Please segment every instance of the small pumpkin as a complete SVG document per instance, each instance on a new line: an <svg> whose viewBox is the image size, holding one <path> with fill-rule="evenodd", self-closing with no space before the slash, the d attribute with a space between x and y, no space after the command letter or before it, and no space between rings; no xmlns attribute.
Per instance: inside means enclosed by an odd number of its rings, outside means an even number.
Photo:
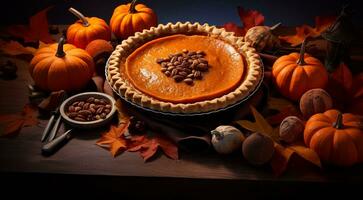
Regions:
<svg viewBox="0 0 363 200"><path fill-rule="evenodd" d="M244 39L245 41L250 43L252 47L254 47L259 53L263 50L271 50L276 47L281 45L280 44L280 40L273 34L273 30L275 30L282 23L278 23L272 27L264 26L255 26L249 29L246 33Z"/></svg>
<svg viewBox="0 0 363 200"><path fill-rule="evenodd" d="M312 89L304 93L300 100L300 109L304 117L307 119L313 115L317 113L322 113L332 108L333 107L333 103L332 99L328 93L325 90L318 88L314 89Z"/></svg>
<svg viewBox="0 0 363 200"><path fill-rule="evenodd" d="M260 165L265 164L269 161L270 161L274 153L274 144L273 140L269 137L261 133L256 132L247 137L243 143L242 148L242 152L246 160L250 163L254 165Z"/></svg>
<svg viewBox="0 0 363 200"><path fill-rule="evenodd" d="M78 48L70 44L64 44L66 39L61 38L58 44L56 43L46 47L40 48L36 53L31 61L29 70L36 86L43 90L50 91L60 91L58 90L74 91L82 89L90 80L94 72L94 64L92 58L85 50Z"/></svg>
<svg viewBox="0 0 363 200"><path fill-rule="evenodd" d="M100 76L105 76L105 67L107 60L111 54L114 49L113 48L109 41L99 39L91 41L88 45L87 45L85 49L93 59L95 66L96 74Z"/></svg>
<svg viewBox="0 0 363 200"><path fill-rule="evenodd" d="M235 151L236 150L241 148L243 140L245 139L243 134L236 128L232 126L230 126L222 125L211 131L212 137L211 142L214 148L218 153L223 154L229 154Z"/></svg>
<svg viewBox="0 0 363 200"><path fill-rule="evenodd" d="M332 109L322 113L315 114L307 121L305 130L304 131L304 138L305 144L316 152L322 160L339 166L349 166L363 161L363 139L362 118L352 114L343 114L336 110Z"/></svg>
<svg viewBox="0 0 363 200"><path fill-rule="evenodd" d="M328 81L328 75L327 71L322 63L317 59L305 53L305 46L306 40L302 43L300 54L294 52L288 55L285 55L277 59L273 65L272 70L272 74L274 83L276 87L282 95L290 99L295 101L299 100L302 95L307 91L311 89L318 88L323 88L327 85Z"/></svg>
<svg viewBox="0 0 363 200"><path fill-rule="evenodd" d="M81 13L77 10L73 8L69 8L69 11L73 14L79 18L80 19L73 24L68 27L67 32L67 42L74 45L79 48L83 48L83 49L92 41L97 39L101 39L109 41L111 38L111 32L109 27L106 22L102 19L95 17L86 17Z"/></svg>
<svg viewBox="0 0 363 200"><path fill-rule="evenodd" d="M288 143L292 143L297 141L300 139L302 139L304 128L304 124L302 120L295 116L291 116L287 117L281 122L279 132L280 139Z"/></svg>
<svg viewBox="0 0 363 200"><path fill-rule="evenodd" d="M110 25L111 29L115 36L119 38L124 39L132 35L137 32L143 32L141 31L157 25L157 17L152 9L143 4L137 4L137 0L133 0L132 2L126 5L121 5L116 7L114 11L110 21Z"/></svg>

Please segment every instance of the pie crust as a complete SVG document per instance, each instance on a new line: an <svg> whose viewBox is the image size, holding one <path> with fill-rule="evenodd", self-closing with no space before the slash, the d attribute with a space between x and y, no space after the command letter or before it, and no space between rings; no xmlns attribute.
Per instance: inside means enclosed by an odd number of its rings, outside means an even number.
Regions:
<svg viewBox="0 0 363 200"><path fill-rule="evenodd" d="M198 23L193 24L189 22L183 23L179 22L175 24L170 23L151 28L142 32L138 32L121 43L110 56L106 69L106 76L109 83L115 92L126 100L143 107L163 112L176 113L199 113L212 111L227 107L245 98L258 87L263 75L262 64L260 58L255 49L251 47L249 43L244 42L242 37L237 37L232 33L220 28L206 24L202 25ZM134 86L121 71L125 64L127 57L144 44L155 39L176 34L193 35L202 35L221 40L231 45L243 56L245 61L244 78L233 90L220 96L190 103L174 103L157 99L137 89Z"/></svg>

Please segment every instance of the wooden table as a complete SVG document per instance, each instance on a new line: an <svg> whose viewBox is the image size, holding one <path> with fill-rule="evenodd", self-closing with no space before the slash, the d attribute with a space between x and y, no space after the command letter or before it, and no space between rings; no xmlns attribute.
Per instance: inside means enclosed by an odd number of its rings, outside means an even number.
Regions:
<svg viewBox="0 0 363 200"><path fill-rule="evenodd" d="M0 180L6 186L0 190L15 189L29 190L33 193L53 192L57 190L78 192L82 193L86 190L88 195L102 195L109 192L122 194L122 196L137 196L146 197L151 194L161 196L174 197L180 197L192 195L196 197L202 197L206 195L214 197L236 194L253 197L307 195L306 189L315 192L326 192L326 194L334 194L334 188L349 189L363 183L363 169L362 165L344 169L327 169L321 170L295 157L286 173L279 177L274 176L269 167L252 167L242 157L240 153L229 156L221 156L211 151L202 153L190 153L180 152L180 159L176 161L169 159L163 155L150 162L144 163L137 153L124 153L114 159L109 152L95 145L95 141L100 137L100 133L85 135L77 135L53 156L47 157L42 156L40 149L42 145L40 141L42 131L47 121L41 121L40 127L24 128L16 138L0 138ZM0 114L14 113L20 111L28 101L27 84L32 82L27 70L28 65L25 61L16 60L18 67L18 76L16 80L0 80ZM36 185L34 180L40 181Z"/></svg>

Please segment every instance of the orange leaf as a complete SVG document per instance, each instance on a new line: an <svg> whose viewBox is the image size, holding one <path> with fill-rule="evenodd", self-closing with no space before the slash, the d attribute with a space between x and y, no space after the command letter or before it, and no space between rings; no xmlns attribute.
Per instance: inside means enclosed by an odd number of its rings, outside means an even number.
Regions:
<svg viewBox="0 0 363 200"><path fill-rule="evenodd" d="M32 106L28 104L24 106L23 111L19 114L13 115L15 114L5 115L0 115L0 123L5 125L6 127L2 136L9 136L18 134L21 130L24 127L36 125L38 124L37 114L38 115L37 109L33 106Z"/></svg>
<svg viewBox="0 0 363 200"><path fill-rule="evenodd" d="M48 10L52 7L48 7L32 16L29 21L29 26L19 25L15 25L7 28L7 32L12 35L12 36L17 37L24 39L24 42L36 42L41 41L47 43L53 43L54 41L50 34L49 35L48 25L47 14Z"/></svg>
<svg viewBox="0 0 363 200"><path fill-rule="evenodd" d="M178 159L178 149L175 143L171 142L168 138L159 134L155 134L153 137L149 138L142 136L136 136L136 138L135 139L131 139L134 143L135 144L130 146L133 146L127 150L133 152L139 151L140 154L144 161L148 161L151 157L153 157L159 148L159 146L164 153L166 155L170 158L176 160Z"/></svg>
<svg viewBox="0 0 363 200"><path fill-rule="evenodd" d="M322 32L326 30L334 21L336 17L328 16L317 16L315 19L315 28L312 27L307 25L303 25L299 27L296 27L296 33L295 35L281 36L279 38L284 41L291 44L291 46L297 46L301 44L306 37L316 37L320 36Z"/></svg>
<svg viewBox="0 0 363 200"><path fill-rule="evenodd" d="M275 151L272 158L270 162L270 164L273 170L276 175L281 175L286 169L288 165L288 163L291 157L294 152L292 149L286 148L279 144L275 142Z"/></svg>
<svg viewBox="0 0 363 200"><path fill-rule="evenodd" d="M324 31L335 21L336 17L337 16L318 16L315 18L315 22L316 28L315 26L316 33L319 33L319 35Z"/></svg>
<svg viewBox="0 0 363 200"><path fill-rule="evenodd" d="M255 10L246 10L242 7L238 7L237 10L241 21L243 25L242 27L237 26L235 23L231 23L231 22L224 24L223 27L224 29L225 27L226 31L234 32L236 36L244 36L248 30L249 29L255 26L263 25L264 21L264 17L259 11Z"/></svg>
<svg viewBox="0 0 363 200"><path fill-rule="evenodd" d="M113 157L114 157L121 153L127 149L127 141L123 136L126 131L128 127L128 125L119 126L117 127L112 125L109 131L102 135L102 137L95 143L100 146L107 148L111 153Z"/></svg>
<svg viewBox="0 0 363 200"><path fill-rule="evenodd" d="M280 39L285 41L286 42L291 44L291 46L297 46L302 43L303 40L312 32L312 28L311 27L307 25L304 25L300 27L296 27L296 34L294 35L283 36L279 36Z"/></svg>
<svg viewBox="0 0 363 200"><path fill-rule="evenodd" d="M34 54L36 51L36 49L32 47L25 47L18 42L14 41L5 42L5 41L0 40L0 51L5 54L14 56L18 55L27 54Z"/></svg>
<svg viewBox="0 0 363 200"><path fill-rule="evenodd" d="M250 106L250 108L255 120L255 122L253 122L246 120L240 120L235 122L245 129L246 129L253 132L258 132L266 135L270 137L275 141L278 141L278 131L272 127L260 113L252 106Z"/></svg>
<svg viewBox="0 0 363 200"><path fill-rule="evenodd" d="M288 147L298 154L299 156L308 161L321 168L322 168L321 162L319 157L315 151L311 149L301 145L292 145Z"/></svg>

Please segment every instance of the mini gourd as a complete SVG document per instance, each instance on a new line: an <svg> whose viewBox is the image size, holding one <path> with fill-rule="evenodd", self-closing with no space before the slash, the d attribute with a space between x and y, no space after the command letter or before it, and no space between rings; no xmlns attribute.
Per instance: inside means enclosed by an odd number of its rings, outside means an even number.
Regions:
<svg viewBox="0 0 363 200"><path fill-rule="evenodd" d="M211 131L212 136L212 140L211 141L214 148L218 153L223 154L228 154L240 149L245 138L244 137L242 133L236 128L232 126L218 126L217 128Z"/></svg>

